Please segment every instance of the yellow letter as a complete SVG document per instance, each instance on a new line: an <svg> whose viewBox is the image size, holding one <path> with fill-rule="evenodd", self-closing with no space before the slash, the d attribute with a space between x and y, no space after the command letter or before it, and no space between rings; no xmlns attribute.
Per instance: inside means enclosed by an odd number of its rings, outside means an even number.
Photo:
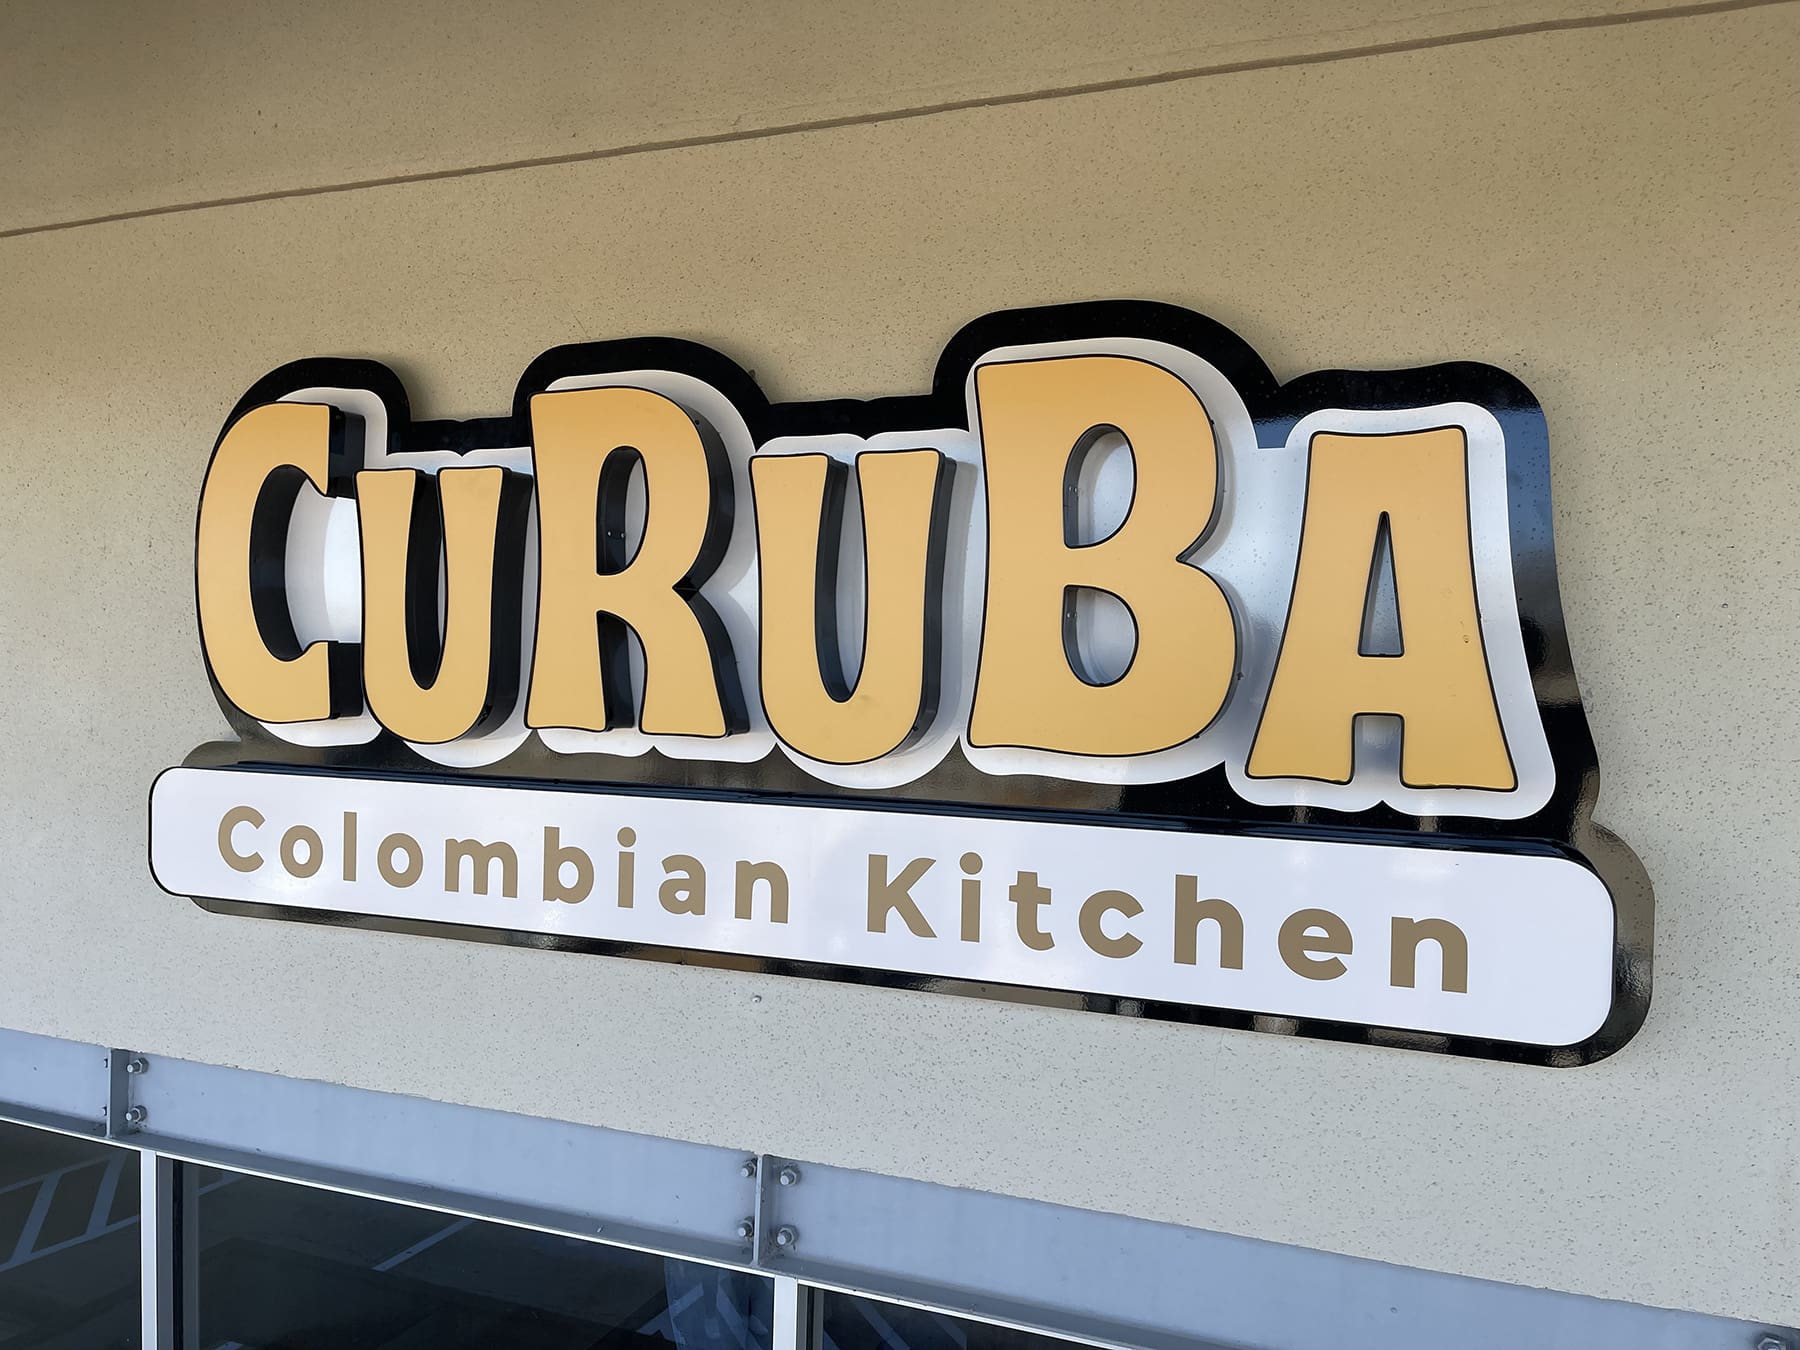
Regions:
<svg viewBox="0 0 1800 1350"><path fill-rule="evenodd" d="M306 482L325 494L334 456L342 453L347 418L336 409L320 404L270 403L248 410L224 433L210 463L201 493L196 541L196 586L202 648L211 671L225 697L248 716L267 723L317 722L352 710L361 702L354 677L353 645L316 642L302 649L294 629L285 584L286 537L296 497Z"/></svg>
<svg viewBox="0 0 1800 1350"><path fill-rule="evenodd" d="M940 664L941 578L947 475L944 457L933 449L862 453L856 461L865 539L865 626L862 664L853 692L843 674L836 629L836 567L844 500L844 468L823 454L759 456L751 461L759 549L762 695L771 726L784 743L814 760L838 764L867 763L904 745L936 712Z"/></svg>
<svg viewBox="0 0 1800 1350"><path fill-rule="evenodd" d="M1404 719L1400 778L1408 787L1457 787L1509 791L1517 786L1490 680L1479 619L1472 560L1465 433L1457 426L1378 437L1319 433L1311 443L1305 511L1293 595L1277 664L1247 767L1249 776L1349 782L1354 768L1354 720L1360 714L1393 714ZM1385 520L1390 543L1403 653L1391 656L1364 655L1361 650L1377 543Z"/></svg>
<svg viewBox="0 0 1800 1350"><path fill-rule="evenodd" d="M1177 746L1205 729L1223 707L1235 669L1236 634L1228 601L1212 577L1180 560L1204 532L1213 516L1217 478L1217 451L1207 412L1188 386L1171 372L1139 359L1100 355L984 365L975 374L987 482L989 563L982 651L969 739L975 746L1015 746L1094 756L1139 755ZM1071 548L1065 524L1066 487L1075 459L1100 433L1115 428L1129 441L1135 470L1134 498L1127 519L1108 539ZM1065 639L1065 615L1077 586L1109 592L1128 605L1136 626L1136 650L1127 673L1107 686L1088 683L1075 671Z"/></svg>
<svg viewBox="0 0 1800 1350"><path fill-rule="evenodd" d="M720 737L746 727L727 636L697 588L717 564L728 540L731 516L729 475L687 413L669 399L648 390L616 387L542 393L531 400L540 536L540 575L535 658L526 715L530 726L604 730L629 723L632 711L625 627L636 633L645 653L645 689L638 725L644 733ZM626 485L633 460L642 462L649 506L643 539L634 557L624 558Z"/></svg>
<svg viewBox="0 0 1800 1350"><path fill-rule="evenodd" d="M446 743L510 712L517 686L520 589L528 488L522 477L499 467L444 468L421 493L423 474L412 470L365 471L357 475L364 596L364 682L370 710L385 728L409 742ZM444 632L439 642L439 535L446 578Z"/></svg>

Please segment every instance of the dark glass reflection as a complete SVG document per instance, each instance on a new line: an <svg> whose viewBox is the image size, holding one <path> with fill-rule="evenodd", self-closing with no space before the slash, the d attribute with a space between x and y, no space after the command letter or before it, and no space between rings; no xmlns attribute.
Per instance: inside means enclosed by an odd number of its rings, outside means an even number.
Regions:
<svg viewBox="0 0 1800 1350"><path fill-rule="evenodd" d="M770 1284L764 1279L578 1240L206 1168L197 1179L200 1350L581 1350L640 1347L650 1350L761 1350L770 1343Z"/></svg>
<svg viewBox="0 0 1800 1350"><path fill-rule="evenodd" d="M973 1321L947 1314L843 1294L822 1292L823 1301L822 1350L1046 1350L1079 1345L1075 1342Z"/></svg>
<svg viewBox="0 0 1800 1350"><path fill-rule="evenodd" d="M139 1159L134 1151L0 1122L0 1350L136 1350L140 1334Z"/></svg>

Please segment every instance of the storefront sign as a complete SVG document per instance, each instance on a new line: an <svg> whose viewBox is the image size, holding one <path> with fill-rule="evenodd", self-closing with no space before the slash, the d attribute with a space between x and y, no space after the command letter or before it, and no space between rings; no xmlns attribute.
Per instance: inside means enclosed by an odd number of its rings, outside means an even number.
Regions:
<svg viewBox="0 0 1800 1350"><path fill-rule="evenodd" d="M774 971L1066 1002L1079 1006L1564 1063L1597 1059L1631 1036L1647 1007L1651 894L1635 858L1590 820L1597 772L1556 598L1544 415L1516 379L1475 364L1275 380L1247 346L1208 320L1163 305L1116 303L996 314L967 327L946 349L929 396L770 405L747 373L710 349L667 339L556 348L526 370L510 418L415 422L394 374L373 362L318 359L284 367L257 384L227 419L200 493L196 597L205 664L239 741L203 747L152 789L151 862L160 884L214 909L684 960L757 961Z"/></svg>

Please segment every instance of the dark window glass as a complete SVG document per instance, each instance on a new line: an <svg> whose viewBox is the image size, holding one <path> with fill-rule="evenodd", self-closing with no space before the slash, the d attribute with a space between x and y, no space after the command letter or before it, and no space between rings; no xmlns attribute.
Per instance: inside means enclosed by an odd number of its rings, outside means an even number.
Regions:
<svg viewBox="0 0 1800 1350"><path fill-rule="evenodd" d="M0 1122L0 1350L119 1350L140 1345L139 1159L135 1152L82 1139Z"/></svg>
<svg viewBox="0 0 1800 1350"><path fill-rule="evenodd" d="M838 1293L822 1292L817 1296L823 1298L823 1350L1044 1350L1076 1346L1080 1343L964 1319L952 1315Z"/></svg>
<svg viewBox="0 0 1800 1350"><path fill-rule="evenodd" d="M196 1180L199 1350L585 1350L601 1346L653 1350L761 1350L769 1344L772 1287L766 1279L588 1242L233 1173L202 1168Z"/></svg>

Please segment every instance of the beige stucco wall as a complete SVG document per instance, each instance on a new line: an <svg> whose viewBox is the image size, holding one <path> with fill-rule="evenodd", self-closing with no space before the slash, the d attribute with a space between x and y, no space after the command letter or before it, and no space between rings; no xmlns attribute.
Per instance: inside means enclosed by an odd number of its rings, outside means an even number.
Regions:
<svg viewBox="0 0 1800 1350"><path fill-rule="evenodd" d="M181 13L156 28L89 4L0 16L0 232L0 287L0 679L0 1026L771 1151L1530 1284L1800 1323L1800 857L1792 792L1800 737L1796 563L1800 6L1774 3L1590 26L1628 4L1316 5L1058 3L1037 7L910 6L918 25L809 7L612 6L586 31L571 11L499 31L470 4L422 18L389 3L257 24ZM715 343L755 370L777 398L918 392L947 336L987 309L1104 296L1151 296L1209 312L1246 336L1284 378L1315 368L1483 359L1522 375L1550 416L1563 597L1603 767L1600 817L1637 847L1659 891L1655 1006L1639 1038L1598 1067L1556 1071L757 976L217 917L157 891L144 867L145 795L154 773L225 730L204 676L191 619L192 506L222 416L257 375L302 354L368 354L401 369L424 416L500 413L529 357L558 342L664 332ZM712 143L46 230L63 220L685 138ZM805 122L998 97L1012 102L733 139ZM1139 86L1020 99L1033 92L1151 76ZM1549 31L1442 41L1552 19Z"/></svg>

